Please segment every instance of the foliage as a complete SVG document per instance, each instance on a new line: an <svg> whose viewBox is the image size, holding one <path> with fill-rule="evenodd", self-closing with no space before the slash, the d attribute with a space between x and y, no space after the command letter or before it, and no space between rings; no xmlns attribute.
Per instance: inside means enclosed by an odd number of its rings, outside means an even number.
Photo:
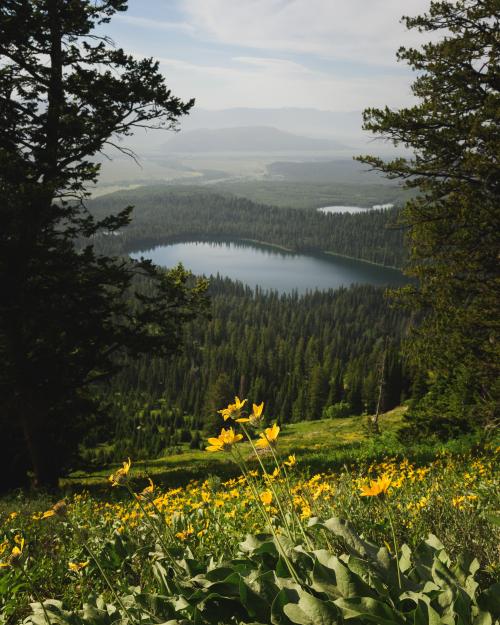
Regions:
<svg viewBox="0 0 500 625"><path fill-rule="evenodd" d="M493 423L498 414L498 309L499 185L500 175L498 159L500 90L498 81L500 54L498 39L500 12L497 0L460 0L455 2L431 2L429 11L422 16L404 19L408 27L433 35L433 41L418 49L400 48L398 58L407 62L418 74L412 89L419 102L414 106L396 111L389 109L368 109L364 114L365 128L412 149L414 155L412 159L399 158L389 162L373 157L360 158L390 177L404 180L407 188L420 189L420 194L406 204L402 214L402 222L408 229L407 241L410 255L408 272L419 281L400 292L401 300L413 310L419 310L422 320L412 338L413 355L423 369L434 374L437 383L446 384L450 403L449 413L455 396L466 388L468 420ZM415 411L416 428L426 419ZM435 410L426 420L436 420ZM440 39L435 38L436 33L444 33ZM423 424L421 430L424 434L428 426Z"/></svg>
<svg viewBox="0 0 500 625"><path fill-rule="evenodd" d="M289 208L315 210L319 207L338 205L350 205L362 207L368 207L390 203L401 206L408 198L408 191L400 187L380 179L378 184L363 184L358 173L354 181L352 175L352 161L349 173L336 161L330 164L331 169L326 165L326 171L322 171L322 162L317 161L302 163L280 163L278 175L282 178L284 173L287 180L233 180L212 185L216 190L247 198L257 203ZM277 164L273 163L266 168L273 175ZM286 172L281 171L286 166Z"/></svg>
<svg viewBox="0 0 500 625"><path fill-rule="evenodd" d="M398 209L368 211L364 214L329 214L303 209L282 208L256 203L250 200L225 193L217 193L204 187L174 186L163 185L118 192L97 198L89 203L89 209L101 219L125 203L133 203L136 207L133 224L118 237L101 236L99 243L104 251L111 250L118 252L132 251L183 238L238 238L277 245L293 251L325 251L366 260L387 266L401 267L405 260L402 229L393 227L398 214Z"/></svg>
<svg viewBox="0 0 500 625"><path fill-rule="evenodd" d="M168 353L178 349L182 324L199 310L202 286L187 288L187 274L181 268L167 273L147 263L137 265L95 252L92 241L101 232L116 231L129 222L131 207L97 221L87 212L83 200L100 172L95 156L137 127L173 128L178 118L188 112L194 102L183 102L171 94L153 59L137 60L92 30L108 22L114 13L126 10L126 0L76 0L69 3L62 0L6 0L0 7L0 139L1 248L0 265L1 287L4 295L0 309L1 405L0 425L5 446L0 465L0 489L25 481L29 470L38 484L52 484L71 459L80 436L96 413L87 385L114 372L122 351ZM156 285L148 297L135 297L132 283L134 274L142 274Z"/></svg>
<svg viewBox="0 0 500 625"><path fill-rule="evenodd" d="M11 546L14 536L22 535L27 540L21 567L0 568L0 603L3 615L13 623L29 613L28 596L34 592L44 603L50 622L113 622L122 617L130 621L186 623L319 623L319 613L327 622L439 623L495 623L499 616L496 596L499 589L491 582L498 573L498 528L490 523L488 512L499 506L495 450L491 447L478 456L443 456L419 467L408 461L379 463L362 472L351 471L305 477L280 457L281 473L272 478L272 465L257 477L247 475L224 483L214 478L165 491L156 488L128 501L95 500L84 493L74 496L61 517L56 512L41 520L47 501L27 502L17 499L7 505L2 531ZM257 507L252 482L261 493L273 488L281 496L285 514L291 521L293 509L300 520L305 534L298 533L294 542L287 539L285 520L274 496L268 506L274 537ZM361 497L361 490L370 480L383 475L391 484L386 496ZM47 625L40 605L36 605L27 621ZM87 544L112 585L112 592L85 548ZM131 491L140 493L145 479L132 474ZM68 562L81 563L91 562L78 571L68 571ZM287 478L292 489L293 507L286 500ZM394 521L395 541L391 537L388 509ZM255 458L249 470L256 473ZM362 529L362 539L352 528Z"/></svg>
<svg viewBox="0 0 500 625"><path fill-rule="evenodd" d="M227 279L213 278L209 287L211 319L202 324L193 321L185 327L185 350L180 355L170 358L145 356L139 359L127 359L125 368L98 390L104 400L102 411L109 415L109 419L87 433L82 442L84 449L101 449L92 457L99 464L131 455L137 458L152 458L171 453L184 441L190 442L198 430L213 431L217 406L229 402L236 387L251 396L271 396L268 409L281 423L322 418L323 409L343 401L347 415L375 412L381 379L385 387L380 407L384 412L398 405L408 396L413 374L400 354L400 345L408 324L408 317L402 311L390 308L381 289L369 286L360 286L329 292L318 292L299 297L295 294L282 295L253 291ZM382 376L379 364L387 335L392 339ZM93 455L85 452L87 460Z"/></svg>

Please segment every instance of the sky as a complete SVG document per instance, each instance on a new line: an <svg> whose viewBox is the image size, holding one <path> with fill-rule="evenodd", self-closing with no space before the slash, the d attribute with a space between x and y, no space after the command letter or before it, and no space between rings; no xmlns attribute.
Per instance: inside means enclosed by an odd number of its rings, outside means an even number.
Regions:
<svg viewBox="0 0 500 625"><path fill-rule="evenodd" d="M138 57L153 56L159 60L168 85L174 94L184 99L195 98L197 107L214 110L238 107L263 108L297 107L336 111L357 111L372 106L402 107L412 104L411 86L414 76L406 64L396 62L396 52L400 45L414 46L425 41L418 33L408 31L400 21L402 14L417 15L427 11L429 0L129 0L129 11L114 16L106 31L118 45Z"/></svg>

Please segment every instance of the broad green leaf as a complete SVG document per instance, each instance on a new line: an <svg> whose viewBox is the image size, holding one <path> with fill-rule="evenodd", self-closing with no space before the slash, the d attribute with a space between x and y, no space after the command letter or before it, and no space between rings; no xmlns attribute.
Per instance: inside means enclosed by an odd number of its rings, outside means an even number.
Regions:
<svg viewBox="0 0 500 625"><path fill-rule="evenodd" d="M293 623L284 612L284 607L290 603L298 603L299 598L299 594L296 589L282 588L274 599L271 608L271 621L272 625L293 625Z"/></svg>
<svg viewBox="0 0 500 625"><path fill-rule="evenodd" d="M375 557L378 549L375 545L363 539L358 535L349 521L341 519L337 517L333 517L321 523L317 518L310 519L309 524L310 527L316 526L324 527L336 535L344 539L346 545L356 553L364 557L368 556Z"/></svg>
<svg viewBox="0 0 500 625"><path fill-rule="evenodd" d="M235 572L233 568L227 567L222 567L213 569L205 574L204 576L209 582L214 582L226 580L229 577ZM200 574L199 578L203 577ZM198 579L198 575L197 577L193 579Z"/></svg>
<svg viewBox="0 0 500 625"><path fill-rule="evenodd" d="M336 557L324 550L319 550L314 553L317 557L312 573L313 587L317 590L324 592L333 598L343 597L347 598L357 596L375 596L375 592L357 575L353 572Z"/></svg>
<svg viewBox="0 0 500 625"><path fill-rule="evenodd" d="M293 623L300 625L336 625L339 621L340 612L336 605L330 601L323 601L309 594L304 591L300 591L298 604L290 603L284 606L284 612Z"/></svg>
<svg viewBox="0 0 500 625"><path fill-rule="evenodd" d="M379 571L370 566L368 562L356 556L349 556L346 560L348 568L361 578L370 588L372 588L383 598L388 594Z"/></svg>
<svg viewBox="0 0 500 625"><path fill-rule="evenodd" d="M252 587L245 582L245 580L240 577L239 582L239 594L241 603L245 608L249 617L265 621L268 621L270 616L270 605L266 599L262 597L254 591Z"/></svg>
<svg viewBox="0 0 500 625"><path fill-rule="evenodd" d="M417 605L413 613L414 618L413 625L441 625L441 620L439 615L429 603L424 600L420 599L417 601Z"/></svg>
<svg viewBox="0 0 500 625"><path fill-rule="evenodd" d="M407 544L403 544L400 549L399 567L401 572L405 573L410 570L412 564L411 557L411 551Z"/></svg>
<svg viewBox="0 0 500 625"><path fill-rule="evenodd" d="M259 534L257 535L247 534L245 540L239 543L240 549L245 553L249 553L251 554L258 549L265 545L271 545L274 552L275 547L268 534Z"/></svg>
<svg viewBox="0 0 500 625"><path fill-rule="evenodd" d="M482 611L477 614L473 620L473 625L493 625L493 622L491 614L487 612L482 612Z"/></svg>
<svg viewBox="0 0 500 625"><path fill-rule="evenodd" d="M500 583L495 583L489 588L480 594L477 599L477 603L481 610L486 611L491 613L494 618L500 619Z"/></svg>
<svg viewBox="0 0 500 625"><path fill-rule="evenodd" d="M55 600L46 600L43 604L37 603L30 604L33 614L24 623L31 623L34 625L47 625L47 620L45 613L46 611L51 624L52 625L80 625L84 622L77 614L69 612L63 609L62 602ZM112 622L108 615L106 623L110 623Z"/></svg>
<svg viewBox="0 0 500 625"><path fill-rule="evenodd" d="M347 620L354 618L360 618L364 622L374 623L377 625L403 625L404 621L402 616L388 605L371 598L359 597L347 599L342 598L335 601L336 605L341 608L344 619Z"/></svg>

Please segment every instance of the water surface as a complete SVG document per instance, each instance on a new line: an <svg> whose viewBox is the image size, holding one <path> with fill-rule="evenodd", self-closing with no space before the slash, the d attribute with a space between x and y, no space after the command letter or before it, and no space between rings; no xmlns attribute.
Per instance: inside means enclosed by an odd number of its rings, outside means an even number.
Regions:
<svg viewBox="0 0 500 625"><path fill-rule="evenodd" d="M180 262L196 275L214 276L218 274L241 282L253 288L258 286L264 290L272 289L282 293L289 293L295 291L302 294L308 291L334 289L356 283L363 284L399 286L408 282L400 271L364 262L326 254L311 255L291 253L267 246L237 241L187 241L158 246L145 251L132 253L130 257L138 259L142 256L161 266L171 267Z"/></svg>
<svg viewBox="0 0 500 625"><path fill-rule="evenodd" d="M353 214L362 213L372 210L385 209L389 209L393 207L393 204L389 203L385 204L378 204L371 207L365 208L356 206L338 205L321 207L317 209L319 212L328 213L349 213Z"/></svg>

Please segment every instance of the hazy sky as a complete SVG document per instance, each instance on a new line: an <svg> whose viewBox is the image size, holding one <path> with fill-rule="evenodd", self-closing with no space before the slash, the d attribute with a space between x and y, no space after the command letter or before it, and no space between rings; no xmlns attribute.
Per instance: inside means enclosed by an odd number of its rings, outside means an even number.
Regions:
<svg viewBox="0 0 500 625"><path fill-rule="evenodd" d="M402 106L410 103L412 74L405 65L396 61L395 52L400 45L414 45L422 40L417 33L407 31L399 21L402 14L420 14L428 8L429 0L129 0L129 12L115 16L106 29L118 45L139 56L153 56L161 61L161 68L174 94L184 98L195 97L199 107L213 109L236 107L309 107L338 111L360 110L368 106Z"/></svg>

